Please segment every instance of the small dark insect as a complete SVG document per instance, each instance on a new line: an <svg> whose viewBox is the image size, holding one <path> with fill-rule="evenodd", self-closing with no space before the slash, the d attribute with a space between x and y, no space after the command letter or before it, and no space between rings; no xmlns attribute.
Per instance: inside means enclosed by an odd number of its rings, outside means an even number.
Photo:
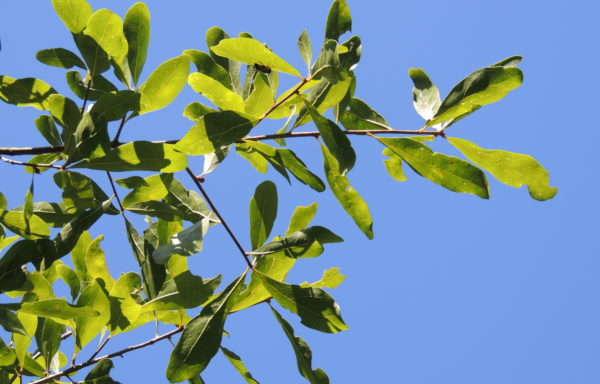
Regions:
<svg viewBox="0 0 600 384"><path fill-rule="evenodd" d="M262 72L266 74L268 74L272 71L270 67L256 63L255 65L254 63L254 68L258 71Z"/></svg>

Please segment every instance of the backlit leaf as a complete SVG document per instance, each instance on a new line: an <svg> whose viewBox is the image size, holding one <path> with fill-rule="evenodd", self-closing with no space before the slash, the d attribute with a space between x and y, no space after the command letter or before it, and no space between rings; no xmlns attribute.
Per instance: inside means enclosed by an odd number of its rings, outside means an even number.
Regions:
<svg viewBox="0 0 600 384"><path fill-rule="evenodd" d="M75 319L76 330L75 334L76 346L81 349L97 336L110 320L110 303L106 294L97 281L92 280L88 286L82 291L77 301L77 305L83 305L87 308L92 309L97 313L96 315Z"/></svg>
<svg viewBox="0 0 600 384"><path fill-rule="evenodd" d="M138 2L129 8L126 14L123 25L123 32L128 44L127 61L133 80L134 87L137 84L146 59L150 36L150 14L146 4L142 2Z"/></svg>
<svg viewBox="0 0 600 384"><path fill-rule="evenodd" d="M185 308L195 308L203 304L209 300L222 280L220 275L211 279L205 279L194 275L189 271L185 271L166 281L156 298L144 304L143 311Z"/></svg>
<svg viewBox="0 0 600 384"><path fill-rule="evenodd" d="M72 33L80 33L86 26L89 18L92 14L92 8L86 0L52 0L52 4L56 12L63 22Z"/></svg>
<svg viewBox="0 0 600 384"><path fill-rule="evenodd" d="M311 67L312 57L312 48L310 40L307 31L304 29L298 39L298 47L301 56L303 60L306 64L309 71Z"/></svg>
<svg viewBox="0 0 600 384"><path fill-rule="evenodd" d="M191 61L195 64L197 71L217 81L227 88L232 90L232 82L228 71L220 65L207 53L196 50L191 49L182 51L185 55L189 56Z"/></svg>
<svg viewBox="0 0 600 384"><path fill-rule="evenodd" d="M33 78L29 78L15 79L8 76L0 76L0 100L10 104L21 106L31 106L38 109L48 109L48 104L47 100L51 95L57 93L50 85L41 80Z"/></svg>
<svg viewBox="0 0 600 384"><path fill-rule="evenodd" d="M93 37L83 34L73 34L74 40L84 60L92 78L106 71L110 68L110 60L109 56L96 41ZM86 89L89 80L85 80Z"/></svg>
<svg viewBox="0 0 600 384"><path fill-rule="evenodd" d="M391 129L391 128L385 118L378 113L360 99L353 97L349 103L349 110L343 111L340 117L340 121L347 130L368 130Z"/></svg>
<svg viewBox="0 0 600 384"><path fill-rule="evenodd" d="M164 265L159 265L153 260L152 255L154 248L144 237L139 236L134 226L126 219L126 227L128 240L132 249L137 262L141 270L144 286L147 297L151 299L157 296L166 278L166 271Z"/></svg>
<svg viewBox="0 0 600 384"><path fill-rule="evenodd" d="M84 69L86 68L83 62L76 54L69 50L62 48L53 48L41 50L36 53L36 59L41 62L47 65L57 67L69 69L75 66Z"/></svg>
<svg viewBox="0 0 600 384"><path fill-rule="evenodd" d="M314 226L299 230L289 234L285 238L274 240L267 244L255 249L254 253L259 254L267 254L281 251L285 251L285 255L289 257L296 258L305 256L305 252L316 242L320 244L343 242L343 239L326 228L319 226Z"/></svg>
<svg viewBox="0 0 600 384"><path fill-rule="evenodd" d="M193 90L201 94L212 102L221 109L226 110L231 110L240 112L244 112L244 102L241 96L228 88L220 82L205 74L198 72L190 74L187 81Z"/></svg>
<svg viewBox="0 0 600 384"><path fill-rule="evenodd" d="M333 267L323 272L323 277L319 281L312 283L305 282L299 285L302 287L307 287L328 288L332 289L337 287L344 281L346 277L340 273L340 269L336 267Z"/></svg>
<svg viewBox="0 0 600 384"><path fill-rule="evenodd" d="M189 69L189 57L182 55L162 63L157 69L153 71L145 82L140 86L139 93L141 94L140 107L140 114L151 112L165 107L172 102L185 86L187 80Z"/></svg>
<svg viewBox="0 0 600 384"><path fill-rule="evenodd" d="M352 25L350 10L345 0L334 0L334 1L329 11L326 23L326 27L325 38L328 39L338 40L341 35L348 31L351 31Z"/></svg>
<svg viewBox="0 0 600 384"><path fill-rule="evenodd" d="M173 236L168 244L162 245L155 249L152 254L153 260L159 264L164 264L169 260L170 255L175 254L185 256L191 256L201 251L203 247L203 237L207 232L209 225L209 219L203 219Z"/></svg>
<svg viewBox="0 0 600 384"><path fill-rule="evenodd" d="M268 237L272 229L277 213L277 208L278 204L277 197L277 190L275 184L270 181L265 181L258 186L250 203L250 234L252 249L256 249L264 243Z"/></svg>
<svg viewBox="0 0 600 384"><path fill-rule="evenodd" d="M239 356L233 352L221 346L220 349L222 353L226 356L229 361L240 374L245 381L250 384L261 384L255 380L251 373L248 370L244 364Z"/></svg>
<svg viewBox="0 0 600 384"><path fill-rule="evenodd" d="M412 93L413 97L413 104L415 109L420 116L426 120L432 119L440 107L441 103L439 91L435 85L431 81L427 74L420 68L411 68L408 73L414 85Z"/></svg>

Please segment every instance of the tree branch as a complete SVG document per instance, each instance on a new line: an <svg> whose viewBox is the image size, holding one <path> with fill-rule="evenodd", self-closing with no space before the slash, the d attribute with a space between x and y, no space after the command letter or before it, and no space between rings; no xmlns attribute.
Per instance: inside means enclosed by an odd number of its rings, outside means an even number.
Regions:
<svg viewBox="0 0 600 384"><path fill-rule="evenodd" d="M140 344L134 345L112 353L99 357L91 359L83 363L77 364L70 367L69 368L57 373L31 382L30 384L40 384L52 382L61 377L69 375L81 369L95 364L103 359L111 358L121 356L132 351L152 345L161 340L168 339L174 335L183 331L185 327L181 326L174 330L162 335L156 337Z"/></svg>
<svg viewBox="0 0 600 384"><path fill-rule="evenodd" d="M51 163L44 164L40 163L32 163L19 161L7 158L2 156L0 159L1 160L7 163L15 165L28 166L32 167L38 174L38 168L52 168L61 170L65 170L64 166L58 166Z"/></svg>
<svg viewBox="0 0 600 384"><path fill-rule="evenodd" d="M208 203L211 208L218 218L231 238L242 255L247 264L250 269L254 270L254 266L248 256L241 244L232 231L210 198L200 182L196 176L191 169L187 166L186 170L189 175Z"/></svg>

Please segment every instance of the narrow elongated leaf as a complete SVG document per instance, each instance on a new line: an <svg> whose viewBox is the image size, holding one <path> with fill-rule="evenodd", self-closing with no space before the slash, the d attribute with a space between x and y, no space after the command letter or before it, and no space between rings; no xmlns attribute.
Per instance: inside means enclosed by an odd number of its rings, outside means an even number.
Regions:
<svg viewBox="0 0 600 384"><path fill-rule="evenodd" d="M353 168L356 159L356 155L347 136L342 131L335 123L321 115L309 102L304 102L307 108L320 133L325 144L339 165L339 173L344 175Z"/></svg>
<svg viewBox="0 0 600 384"><path fill-rule="evenodd" d="M230 350L226 348L221 346L220 349L222 353L226 356L229 361L247 383L252 384L260 384L252 375L246 367L239 356Z"/></svg>
<svg viewBox="0 0 600 384"><path fill-rule="evenodd" d="M488 104L495 102L501 99L514 89L520 86L523 80L523 75L519 68L513 67L492 66L480 69L474 72L455 86L441 104L434 117L427 121L426 127L466 116L482 106Z"/></svg>
<svg viewBox="0 0 600 384"><path fill-rule="evenodd" d="M307 31L304 29L298 39L298 47L301 56L303 60L306 64L309 71L311 67L312 57L312 48L310 40Z"/></svg>
<svg viewBox="0 0 600 384"><path fill-rule="evenodd" d="M441 104L439 91L435 85L432 82L426 73L420 68L411 68L408 73L414 84L412 93L413 97L413 104L415 109L420 116L426 120L432 119L437 112Z"/></svg>
<svg viewBox="0 0 600 384"><path fill-rule="evenodd" d="M106 294L97 281L93 280L82 292L77 301L78 305L84 305L88 308L92 308L96 311L97 315L90 317L75 319L76 329L75 335L77 348L80 350L99 334L110 320L110 303Z"/></svg>
<svg viewBox="0 0 600 384"><path fill-rule="evenodd" d="M448 138L451 144L459 150L471 161L490 172L496 178L503 183L517 188L523 185L527 186L531 197L541 201L551 199L557 192L557 188L550 186L549 173L532 157L528 155L509 152L501 150L486 150L467 140L456 138Z"/></svg>
<svg viewBox="0 0 600 384"><path fill-rule="evenodd" d="M41 50L36 53L36 59L41 62L47 65L56 67L69 69L75 66L84 69L86 68L83 62L76 54L69 50L62 48L53 48Z"/></svg>
<svg viewBox="0 0 600 384"><path fill-rule="evenodd" d="M340 117L340 121L347 130L361 130L384 129L391 129L391 128L385 118L378 113L360 99L356 98L352 98L349 104L350 109L341 113Z"/></svg>
<svg viewBox="0 0 600 384"><path fill-rule="evenodd" d="M505 68L517 66L521 61L522 61L523 57L518 55L515 55L502 60L492 65L493 66L507 67Z"/></svg>
<svg viewBox="0 0 600 384"><path fill-rule="evenodd" d="M21 323L18 318L12 311L5 309L0 309L0 326L7 332L12 333L16 333L26 335L27 333L24 327Z"/></svg>
<svg viewBox="0 0 600 384"><path fill-rule="evenodd" d="M88 20L92 14L92 8L86 0L52 0L52 4L56 12L63 22L72 33L78 33L84 30L87 24Z"/></svg>
<svg viewBox="0 0 600 384"><path fill-rule="evenodd" d="M76 71L67 71L66 76L67 83L72 92L81 99L84 99L87 93L87 99L93 101L97 100L108 92L116 92L117 88L109 81L101 75L97 75L93 77L89 90L87 90L87 79L85 83L80 73Z"/></svg>
<svg viewBox="0 0 600 384"><path fill-rule="evenodd" d="M278 148L277 153L281 160L284 167L289 170L296 179L317 191L321 192L325 190L325 186L322 180L308 169L302 160L291 150L283 148Z"/></svg>
<svg viewBox="0 0 600 384"><path fill-rule="evenodd" d="M62 196L64 207L68 212L78 212L101 205L105 201L109 199L107 195L93 180L82 174L76 172L66 171L54 174L54 180L57 186L63 190ZM113 206L107 210L107 214L116 214L119 212ZM39 216L45 219L43 215Z"/></svg>
<svg viewBox="0 0 600 384"><path fill-rule="evenodd" d="M380 138L376 138L383 144L409 164L413 170L423 177L452 191L456 192L473 194L485 199L489 199L489 188L487 180L484 174L480 169L461 159L439 153L434 153L429 147L415 140L406 138L392 138L388 139Z"/></svg>
<svg viewBox="0 0 600 384"><path fill-rule="evenodd" d="M124 144L111 150L106 156L84 161L75 164L70 168L83 168L103 170L117 172L141 170L150 171L159 171L165 173L170 173L182 170L187 167L187 159L184 153L180 152L173 144L159 143L155 143L144 141L136 141Z"/></svg>
<svg viewBox="0 0 600 384"><path fill-rule="evenodd" d="M74 40L84 60L92 78L106 71L110 68L110 59L108 53L107 54L93 37L83 34L73 34ZM87 88L88 81L86 81L86 87Z"/></svg>
<svg viewBox="0 0 600 384"><path fill-rule="evenodd" d="M128 44L127 58L128 66L132 76L134 85L136 87L146 59L150 36L150 14L146 4L142 2L138 2L129 8L126 14L123 25L123 32Z"/></svg>
<svg viewBox="0 0 600 384"><path fill-rule="evenodd" d="M201 51L191 49L183 51L184 54L190 57L191 61L195 64L197 71L212 78L220 83L228 89L233 90L231 78L228 71L220 65L208 54Z"/></svg>
<svg viewBox="0 0 600 384"><path fill-rule="evenodd" d="M346 176L342 175L339 171L339 165L336 159L325 146L321 145L321 149L324 157L324 168L327 181L334 195L344 209L352 218L364 234L370 239L374 237L372 228L373 222L367 205L355 189L353 189Z"/></svg>
<svg viewBox="0 0 600 384"><path fill-rule="evenodd" d="M265 287L278 303L293 313L298 314L303 325L327 333L336 333L348 329L348 326L342 320L338 304L326 292L319 288L304 288L298 285L292 285L283 283L273 279L266 275L255 271L261 279Z"/></svg>
<svg viewBox="0 0 600 384"><path fill-rule="evenodd" d="M139 185L134 186L132 191L122 199L122 204L126 208L135 203L142 202L146 202L152 200L160 200L167 196L169 192L169 188L173 179L173 174L159 174L157 175L153 175L141 180Z"/></svg>
<svg viewBox="0 0 600 384"><path fill-rule="evenodd" d="M343 242L343 239L326 228L319 226L312 226L314 227L305 228L289 234L284 239L275 240L256 249L254 252L258 254L264 253L266 254L284 251L286 256L296 258L305 256L306 251L316 242L320 244Z"/></svg>
<svg viewBox="0 0 600 384"><path fill-rule="evenodd" d="M198 276L193 275L190 271L185 271L171 279L166 281L157 297L142 306L144 311L186 308L195 308L203 304L209 300L221 282L221 277L220 275L211 279L204 279Z"/></svg>
<svg viewBox="0 0 600 384"><path fill-rule="evenodd" d="M279 324L280 324L292 346L295 354L299 371L302 376L312 384L329 384L329 379L326 373L320 368L313 370L312 367L312 352L306 342L302 338L295 336L294 331L291 325L271 306L272 311Z"/></svg>
<svg viewBox="0 0 600 384"><path fill-rule="evenodd" d="M23 324L26 331L26 335L17 334L13 334L12 339L16 356L20 367L22 368L25 364L27 355L27 351L30 345L36 329L37 328L38 318L37 316L22 311L18 311L17 314L19 321Z"/></svg>
<svg viewBox="0 0 600 384"><path fill-rule="evenodd" d="M258 186L250 203L250 235L252 250L260 247L267 239L272 229L277 213L278 202L277 195L277 190L275 184L270 181L265 181Z"/></svg>
<svg viewBox="0 0 600 384"><path fill-rule="evenodd" d="M20 312L34 315L42 317L48 317L57 320L70 320L76 318L95 317L99 313L92 308L87 306L75 306L68 303L63 299L53 298L55 299L48 299L31 302L27 302L19 304L0 304L0 306L9 309L18 309Z"/></svg>
<svg viewBox="0 0 600 384"><path fill-rule="evenodd" d="M8 76L0 76L0 100L10 104L21 106L31 106L38 109L48 109L48 98L56 92L50 85L41 80L33 78L14 79Z"/></svg>
<svg viewBox="0 0 600 384"><path fill-rule="evenodd" d="M189 322L181 336L170 357L166 375L169 382L177 382L193 378L202 372L217 352L221 342L224 325L230 306L230 301L235 295L245 277L245 273L235 280L216 298L204 308L199 315Z"/></svg>
<svg viewBox="0 0 600 384"><path fill-rule="evenodd" d="M62 139L54 122L52 118L46 115L42 115L35 120L35 124L37 129L48 142L50 145L57 146L63 144Z"/></svg>
<svg viewBox="0 0 600 384"><path fill-rule="evenodd" d="M221 109L226 110L231 110L240 112L244 112L245 107L242 97L218 81L209 76L199 72L190 74L187 81L193 90L201 94L212 102Z"/></svg>
<svg viewBox="0 0 600 384"><path fill-rule="evenodd" d="M159 246L152 254L154 261L159 264L164 264L169 260L170 255L175 254L185 256L191 256L201 251L203 247L203 237L207 232L209 225L209 219L203 219L173 236L168 244Z"/></svg>
<svg viewBox="0 0 600 384"><path fill-rule="evenodd" d="M250 38L241 37L237 38L222 39L217 45L210 48L212 52L220 56L236 61L252 65L258 64L262 66L270 68L271 70L290 74L295 76L302 77L297 70L274 53L262 43L254 39Z"/></svg>
<svg viewBox="0 0 600 384"><path fill-rule="evenodd" d="M336 267L332 267L324 272L322 277L319 281L312 283L305 282L299 285L302 287L307 287L328 288L332 289L337 287L344 281L346 277L340 273L340 269Z"/></svg>
<svg viewBox="0 0 600 384"><path fill-rule="evenodd" d="M231 144L247 135L254 126L251 121L232 111L222 111L218 112L205 114L199 122L189 130L186 134L176 145L176 149L191 155L199 155L211 153L224 146Z"/></svg>
<svg viewBox="0 0 600 384"><path fill-rule="evenodd" d="M139 93L141 94L140 107L140 114L142 114L164 108L172 102L185 86L189 70L189 57L182 55L162 63L157 69L153 71L145 82L140 86Z"/></svg>
<svg viewBox="0 0 600 384"><path fill-rule="evenodd" d="M330 8L326 23L325 39L329 39L338 40L341 35L348 31L351 31L352 25L350 10L345 0L335 0Z"/></svg>
<svg viewBox="0 0 600 384"><path fill-rule="evenodd" d="M41 318L38 322L37 330L35 336L38 348L45 362L45 367L50 367L52 359L58 351L61 343L61 335L66 328L62 325L49 318Z"/></svg>

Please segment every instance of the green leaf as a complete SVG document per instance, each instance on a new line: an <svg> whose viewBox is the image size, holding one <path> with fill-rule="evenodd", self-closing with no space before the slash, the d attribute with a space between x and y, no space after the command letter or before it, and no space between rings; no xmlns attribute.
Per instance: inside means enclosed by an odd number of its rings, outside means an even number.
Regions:
<svg viewBox="0 0 600 384"><path fill-rule="evenodd" d="M56 92L50 85L41 80L33 78L14 79L8 76L0 76L0 100L10 104L21 106L31 106L38 109L47 109L48 105L48 98Z"/></svg>
<svg viewBox="0 0 600 384"><path fill-rule="evenodd" d="M115 280L111 277L107 267L105 254L100 245L104 238L104 236L100 235L90 243L85 254L84 260L85 262L87 275L91 279L95 279L104 288L108 290L112 289Z"/></svg>
<svg viewBox="0 0 600 384"><path fill-rule="evenodd" d="M110 324L111 334L114 335L134 328L137 320L142 312L142 307L134 298L134 292L140 290L142 282L140 276L133 272L129 272L120 276L110 290L109 297L111 313L110 318Z"/></svg>
<svg viewBox="0 0 600 384"><path fill-rule="evenodd" d="M85 83L80 73L76 71L67 71L66 75L66 79L69 87L74 94L81 99L84 99L87 93L87 99L93 101L97 100L107 93L116 92L117 88L109 81L101 75L97 75L93 77L89 90L87 90L87 79Z"/></svg>
<svg viewBox="0 0 600 384"><path fill-rule="evenodd" d="M78 33L84 30L87 24L88 20L92 14L92 8L86 0L52 0L52 4L56 12L63 22L72 33Z"/></svg>
<svg viewBox="0 0 600 384"><path fill-rule="evenodd" d="M231 146L224 146L212 153L204 155L204 161L203 165L202 176L206 175L214 171L218 165L222 163L228 154Z"/></svg>
<svg viewBox="0 0 600 384"><path fill-rule="evenodd" d="M230 306L230 299L234 297L245 277L245 273L230 284L224 291L202 310L200 314L188 323L171 355L166 374L167 378L170 382L178 382L195 377L204 370L212 358L218 351L221 341L225 322Z"/></svg>
<svg viewBox="0 0 600 384"><path fill-rule="evenodd" d="M507 68L516 66L522 61L523 57L518 55L514 56L512 56L502 60L501 61L494 64L491 66L496 66L505 67Z"/></svg>
<svg viewBox="0 0 600 384"><path fill-rule="evenodd" d="M34 215L32 216L26 221L22 211L4 211L0 216L0 223L16 234L27 239L36 239L49 237L50 233L48 225L40 218Z"/></svg>
<svg viewBox="0 0 600 384"><path fill-rule="evenodd" d="M100 9L92 14L88 20L87 25L84 31L85 35L92 37L105 52L118 63L122 62L128 51L128 44L123 32L123 23L120 17L116 14L107 9Z"/></svg>
<svg viewBox="0 0 600 384"><path fill-rule="evenodd" d="M325 186L322 180L308 169L302 160L291 150L283 148L278 148L277 153L281 160L284 167L289 170L295 178L318 192L321 192L325 190Z"/></svg>
<svg viewBox="0 0 600 384"><path fill-rule="evenodd" d="M267 169L267 163L271 164L275 170L276 170L290 183L290 179L285 167L282 159L276 148L259 141L253 141L249 140L242 143L236 144L236 149L241 156L245 158L260 172L264 173Z"/></svg>
<svg viewBox="0 0 600 384"><path fill-rule="evenodd" d="M275 184L270 181L266 181L257 186L253 198L251 199L249 212L250 222L250 235L252 250L260 247L267 239L272 229L277 213L278 200L277 197L277 190Z"/></svg>
<svg viewBox="0 0 600 384"><path fill-rule="evenodd" d="M353 83L353 76L345 76L343 80L338 81L334 84L326 80L323 80L310 89L306 101L316 108L318 112L322 114L329 109L338 106L344 99ZM311 120L311 116L306 106L303 104L293 127L297 127L309 122ZM301 100L301 104L304 103L304 99L297 97Z"/></svg>
<svg viewBox="0 0 600 384"><path fill-rule="evenodd" d="M420 68L411 68L408 73L414 84L412 92L413 98L413 106L419 115L426 120L432 119L436 114L441 104L440 96L438 88L434 85L426 73Z"/></svg>
<svg viewBox="0 0 600 384"><path fill-rule="evenodd" d="M41 115L35 120L35 124L37 129L48 142L51 146L58 146L63 144L60 134L53 120L50 116L45 115Z"/></svg>
<svg viewBox="0 0 600 384"><path fill-rule="evenodd" d="M245 113L258 118L262 117L274 103L274 96L271 87L265 80L266 76L264 74L260 74L255 77L254 88L245 103Z"/></svg>
<svg viewBox="0 0 600 384"><path fill-rule="evenodd" d="M126 208L135 203L142 202L146 202L152 200L159 200L167 196L169 191L169 187L173 179L173 174L156 174L158 175L153 175L141 180L139 184L133 187L133 190L122 199L122 205Z"/></svg>
<svg viewBox="0 0 600 384"><path fill-rule="evenodd" d="M12 366L16 359L16 356L14 350L6 345L0 337L0 367ZM0 376L0 383L1 382L6 383L10 382L7 377ZM6 380L2 381L1 380Z"/></svg>
<svg viewBox="0 0 600 384"><path fill-rule="evenodd" d="M203 116L209 113L217 112L217 110L204 105L198 102L192 102L185 107L183 114L183 116L195 122L199 122Z"/></svg>
<svg viewBox="0 0 600 384"><path fill-rule="evenodd" d="M367 205L355 189L353 189L346 176L342 175L339 171L339 165L335 158L325 146L321 145L321 149L324 157L324 168L327 181L334 195L344 209L353 219L362 232L370 239L374 237L372 228L373 222Z"/></svg>
<svg viewBox="0 0 600 384"><path fill-rule="evenodd" d="M463 153L468 159L489 172L501 182L510 186L519 188L523 185L527 186L531 197L537 200L544 201L554 197L558 189L550 186L549 173L532 157L528 155L509 152L501 150L486 150L467 140L456 138L448 138L451 144Z"/></svg>
<svg viewBox="0 0 600 384"><path fill-rule="evenodd" d="M339 174L344 175L352 169L356 160L356 155L347 136L343 132L335 123L321 115L309 102L304 102L307 108L320 133L323 140L328 149L335 158L339 166Z"/></svg>
<svg viewBox="0 0 600 384"><path fill-rule="evenodd" d="M72 299L74 301L79 294L81 287L80 281L76 273L72 269L61 263L55 262L52 266L56 268L57 275L69 286Z"/></svg>
<svg viewBox="0 0 600 384"><path fill-rule="evenodd" d="M140 86L139 93L141 94L140 107L140 114L142 114L164 108L172 102L185 86L187 80L189 69L189 57L182 55L162 63L157 69L153 71L145 82Z"/></svg>
<svg viewBox="0 0 600 384"><path fill-rule="evenodd" d="M154 248L145 238L139 236L132 224L127 220L125 220L128 239L137 262L141 269L146 295L151 299L156 297L166 278L166 274L165 267L154 262L152 255Z"/></svg>
<svg viewBox="0 0 600 384"><path fill-rule="evenodd" d="M390 129L391 128L385 118L378 113L360 99L356 98L351 98L349 105L350 109L341 113L340 117L340 121L347 130L367 130Z"/></svg>
<svg viewBox="0 0 600 384"><path fill-rule="evenodd" d="M76 346L80 350L99 334L109 321L111 312L109 300L105 292L96 280L92 280L88 286L82 291L77 301L77 305L82 305L89 309L93 309L97 314L93 316L75 319L76 330L75 334Z"/></svg>
<svg viewBox="0 0 600 384"><path fill-rule="evenodd" d="M227 58L219 56L213 52L210 48L217 45L220 41L224 39L229 38L228 34L219 27L212 27L207 30L206 35L206 41L209 52L212 58L221 66L226 70L229 71L229 66L230 62Z"/></svg>
<svg viewBox="0 0 600 384"><path fill-rule="evenodd" d="M112 93L106 93L99 97L97 101L90 110L90 114L96 115L99 118L108 122L112 121L121 120L129 111L138 112L140 109L140 94L129 90Z"/></svg>
<svg viewBox="0 0 600 384"><path fill-rule="evenodd" d="M303 377L307 379L312 384L329 384L329 379L326 373L322 369L318 368L314 370L312 368L312 352L306 342L302 338L295 336L294 331L291 325L271 306L271 309L275 317L281 326L291 344L295 354L299 371Z"/></svg>
<svg viewBox="0 0 600 384"><path fill-rule="evenodd" d="M86 376L82 384L119 384L110 377L110 371L114 366L113 361L107 358L103 358L97 363L93 367Z"/></svg>
<svg viewBox="0 0 600 384"><path fill-rule="evenodd" d="M523 80L523 75L519 68L513 67L507 67L493 66L480 69L474 72L455 86L444 100L433 118L427 121L426 126L427 127L440 123L464 117L484 105L492 103L501 99L514 89L520 86Z"/></svg>
<svg viewBox="0 0 600 384"><path fill-rule="evenodd" d="M16 315L12 312L6 309L0 309L0 326L7 332L12 333L16 333L24 335L28 334L24 327L21 323Z"/></svg>
<svg viewBox="0 0 600 384"><path fill-rule="evenodd" d="M220 82L205 74L198 72L190 74L187 81L193 90L201 94L212 102L221 109L226 110L231 110L240 112L244 112L244 102L241 96L228 88Z"/></svg>
<svg viewBox="0 0 600 384"><path fill-rule="evenodd" d="M24 326L27 332L26 335L17 334L13 334L12 339L13 339L14 349L17 359L19 363L19 367L23 367L25 365L27 354L27 350L29 347L36 330L38 321L38 317L34 315L19 311L17 314L19 320Z"/></svg>
<svg viewBox="0 0 600 384"><path fill-rule="evenodd" d="M298 47L301 57L306 64L309 71L311 67L312 57L312 48L310 40L307 31L304 29L298 39Z"/></svg>
<svg viewBox="0 0 600 384"><path fill-rule="evenodd" d="M68 171L64 171L54 174L54 180L57 186L63 190L62 195L64 208L68 213L78 212L101 205L105 201L109 199L105 192L91 179L80 173ZM107 210L107 214L118 214L119 211L112 207ZM43 215L40 215L41 218L46 219Z"/></svg>
<svg viewBox="0 0 600 384"><path fill-rule="evenodd" d="M86 112L79 123L75 132L75 137L65 149L65 153L69 155L65 165L67 165L82 159L92 159L102 157L106 155L110 150L111 144L108 134L108 128L107 121L90 113Z"/></svg>
<svg viewBox="0 0 600 384"><path fill-rule="evenodd" d="M194 155L199 155L211 153L222 147L233 143L241 139L247 135L253 127L252 122L234 111L222 111L205 114L200 121L189 130L186 134L176 145L177 149L187 154Z"/></svg>
<svg viewBox="0 0 600 384"><path fill-rule="evenodd" d="M312 226L314 227L305 228L286 235L284 239L275 240L256 249L253 253L260 254L267 254L286 250L285 255L293 258L297 258L305 256L305 252L316 242L320 244L343 242L343 239L326 228L319 226Z"/></svg>
<svg viewBox="0 0 600 384"><path fill-rule="evenodd" d="M346 277L340 273L340 269L336 267L333 267L328 270L324 271L323 276L319 281L312 283L305 282L299 285L304 288L309 287L324 288L328 288L332 289L337 287L344 281Z"/></svg>
<svg viewBox="0 0 600 384"><path fill-rule="evenodd" d="M250 384L260 384L252 375L246 367L239 356L230 350L226 348L221 346L220 349L222 353L226 356L229 361L233 366L240 374L245 381Z"/></svg>
<svg viewBox="0 0 600 384"><path fill-rule="evenodd" d="M387 171L392 178L397 181L402 182L408 180L403 170L402 165L402 158L394 153L392 150L386 147L383 151L382 155L390 157L388 159L384 160L384 164Z"/></svg>
<svg viewBox="0 0 600 384"><path fill-rule="evenodd" d="M41 50L36 53L36 59L41 62L47 65L56 67L69 69L75 66L84 69L86 69L84 62L74 53L72 51L62 48L53 48Z"/></svg>
<svg viewBox="0 0 600 384"><path fill-rule="evenodd" d="M258 64L270 68L271 70L290 74L295 76L302 77L297 70L274 53L262 43L254 39L242 37L238 38L231 38L221 40L218 45L210 47L211 51L220 56L239 62L245 63L251 65Z"/></svg>
<svg viewBox="0 0 600 384"><path fill-rule="evenodd" d="M68 303L63 299L53 298L31 302L27 302L19 304L0 304L3 307L10 309L18 309L20 312L37 316L51 318L57 321L62 320L68 320L80 318L97 317L99 313L89 306L75 306Z"/></svg>
<svg viewBox="0 0 600 384"><path fill-rule="evenodd" d="M52 359L58 351L61 343L61 335L64 331L65 327L49 318L39 318L37 329L35 336L38 348L45 362L45 367L50 367Z"/></svg>
<svg viewBox="0 0 600 384"><path fill-rule="evenodd" d="M146 4L142 2L138 2L129 8L126 14L123 25L123 32L128 44L128 49L127 56L128 66L131 72L134 86L136 86L146 60L148 47L150 38L150 14Z"/></svg>
<svg viewBox="0 0 600 384"><path fill-rule="evenodd" d="M211 212L207 207L201 196L197 192L188 189L180 182L176 179L173 179L169 187L169 194L164 198L167 202L175 207L183 213L182 219L195 223L206 217L210 217L214 221L211 216Z"/></svg>
<svg viewBox="0 0 600 384"><path fill-rule="evenodd" d="M326 40L323 45L319 54L313 66L311 71L313 79L325 79L333 84L337 83L339 79L342 80L341 67L338 51L338 43L334 40Z"/></svg>
<svg viewBox="0 0 600 384"><path fill-rule="evenodd" d="M412 139L406 138L388 138L390 139L376 138L383 144L408 163L411 168L420 175L435 183L455 192L466 193L470 193L485 199L489 199L489 188L487 180L484 174L480 169L461 159L439 153L435 153L426 145Z"/></svg>
<svg viewBox="0 0 600 384"><path fill-rule="evenodd" d="M73 37L76 44L85 62L89 72L89 76L92 78L106 71L110 68L110 59L107 53L102 48L95 39L87 35L81 34L74 34ZM85 82L86 89L89 81L89 78Z"/></svg>
<svg viewBox="0 0 600 384"><path fill-rule="evenodd" d="M198 276L193 275L190 271L185 271L166 281L156 298L144 304L143 311L188 308L195 308L203 304L209 300L221 282L221 275L211 279L204 279Z"/></svg>
<svg viewBox="0 0 600 384"><path fill-rule="evenodd" d="M338 40L340 36L346 32L351 31L352 25L350 10L345 0L335 0L332 5L329 11L326 23L325 39L329 39Z"/></svg>
<svg viewBox="0 0 600 384"><path fill-rule="evenodd" d="M203 219L173 236L168 244L162 245L155 249L151 256L157 264L165 264L173 253L184 256L191 256L201 251L203 247L203 237L207 232L209 225L209 219Z"/></svg>
<svg viewBox="0 0 600 384"><path fill-rule="evenodd" d="M220 65L208 54L198 50L190 49L182 51L185 55L189 56L191 61L195 65L198 72L207 76L217 81L227 88L232 90L232 82L228 71Z"/></svg>
<svg viewBox="0 0 600 384"><path fill-rule="evenodd" d="M261 279L265 287L278 303L293 313L298 314L302 323L306 326L322 332L331 333L336 333L348 329L348 326L343 322L338 305L331 296L321 289L312 287L304 288L298 285L292 285L283 283L273 279L266 275L255 271Z"/></svg>
<svg viewBox="0 0 600 384"><path fill-rule="evenodd" d="M341 53L339 55L340 64L341 68L347 71L351 71L354 70L360 60L362 53L362 43L360 37L356 36L352 36L349 40L345 42L340 46L338 46L338 53L340 48L344 48L349 51Z"/></svg>
<svg viewBox="0 0 600 384"><path fill-rule="evenodd" d="M108 155L74 164L71 168L83 168L103 170L118 172L141 170L148 171L159 171L165 173L170 173L182 170L187 167L187 159L184 153L181 153L173 144L159 143L155 143L144 141L134 141L122 145L111 150Z"/></svg>
<svg viewBox="0 0 600 384"><path fill-rule="evenodd" d="M287 236L299 230L307 228L310 223L313 219L316 214L318 206L316 202L308 206L300 206L296 207L293 213L286 231L286 236Z"/></svg>
<svg viewBox="0 0 600 384"><path fill-rule="evenodd" d="M46 255L55 253L54 243L50 240L46 239L40 239L38 240L21 240L15 243L8 249L0 260L0 290L4 291L15 290L22 287L26 280L26 276L21 267L29 262L38 261Z"/></svg>

